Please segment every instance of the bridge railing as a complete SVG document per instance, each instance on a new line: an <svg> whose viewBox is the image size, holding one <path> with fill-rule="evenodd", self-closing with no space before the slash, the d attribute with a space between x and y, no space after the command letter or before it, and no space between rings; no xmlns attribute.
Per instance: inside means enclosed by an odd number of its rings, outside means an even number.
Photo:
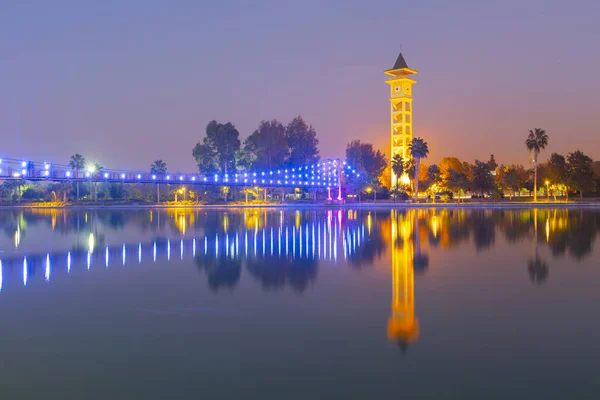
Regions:
<svg viewBox="0 0 600 400"><path fill-rule="evenodd" d="M104 169L100 171L88 169L75 170L68 166L43 162L22 161L4 158L0 160L0 179L9 180L84 181L101 182L146 183L201 185L279 187L293 187L332 188L339 186L341 176L354 174L358 176L358 172L344 161L338 160L325 160L309 165L265 171L254 171L225 174L173 173L157 174L127 170Z"/></svg>

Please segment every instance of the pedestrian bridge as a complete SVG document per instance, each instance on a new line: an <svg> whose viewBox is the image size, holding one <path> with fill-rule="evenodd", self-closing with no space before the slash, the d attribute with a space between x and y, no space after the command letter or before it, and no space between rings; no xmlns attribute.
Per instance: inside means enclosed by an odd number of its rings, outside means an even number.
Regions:
<svg viewBox="0 0 600 400"><path fill-rule="evenodd" d="M63 182L94 182L174 184L245 187L249 186L268 187L295 187L317 189L341 188L343 178L353 175L360 176L354 168L341 159L326 159L314 164L268 170L247 171L229 174L170 173L158 174L133 170L104 168L98 172L92 167L76 170L67 165L7 158L1 158L0 163L0 180L17 180Z"/></svg>

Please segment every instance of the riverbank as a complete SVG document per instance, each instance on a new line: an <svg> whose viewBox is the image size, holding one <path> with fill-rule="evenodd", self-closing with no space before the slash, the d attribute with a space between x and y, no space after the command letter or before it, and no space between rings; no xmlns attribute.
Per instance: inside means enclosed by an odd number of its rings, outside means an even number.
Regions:
<svg viewBox="0 0 600 400"><path fill-rule="evenodd" d="M32 203L4 204L0 205L0 210L6 209L127 209L240 209L255 208L259 209L266 208L333 208L352 209L356 208L385 209L441 208L456 208L467 209L471 208L502 209L518 208L522 209L533 208L600 208L600 201L590 201L584 202L576 201L526 202L473 202L451 203L419 203L384 201L368 202L335 204L300 202L278 203L220 204L163 204L127 203L110 204L80 203L57 204L51 203Z"/></svg>

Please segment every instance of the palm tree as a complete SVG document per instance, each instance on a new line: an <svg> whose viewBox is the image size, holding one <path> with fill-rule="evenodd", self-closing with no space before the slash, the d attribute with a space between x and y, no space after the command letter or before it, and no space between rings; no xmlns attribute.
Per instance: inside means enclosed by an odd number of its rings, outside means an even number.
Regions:
<svg viewBox="0 0 600 400"><path fill-rule="evenodd" d="M97 183L98 185L97 179L98 179L102 176L102 172L104 168L103 166L98 163L95 163L92 168L93 171L92 176L92 180L94 180L93 185L94 183L94 201L97 201Z"/></svg>
<svg viewBox="0 0 600 400"><path fill-rule="evenodd" d="M544 130L540 128L536 128L533 130L529 130L529 134L525 142L526 146L529 151L533 151L534 173L534 202L537 201L537 166L538 156L541 151L547 146L548 142L548 136Z"/></svg>
<svg viewBox="0 0 600 400"><path fill-rule="evenodd" d="M396 154L392 159L392 171L396 178L396 189L398 188L401 177L404 173L404 162L403 158L401 154Z"/></svg>
<svg viewBox="0 0 600 400"><path fill-rule="evenodd" d="M418 203L418 179L420 159L426 158L429 153L428 144L421 138L413 138L411 143L409 143L409 150L413 159L415 160L415 199Z"/></svg>
<svg viewBox="0 0 600 400"><path fill-rule="evenodd" d="M84 157L83 156L79 154L74 154L76 155L71 156L68 166L75 171L76 185L76 197L78 202L79 200L79 180L78 182L79 174L79 170L83 168L84 168L86 162Z"/></svg>
<svg viewBox="0 0 600 400"><path fill-rule="evenodd" d="M167 166L165 162L162 162L164 161L160 159L155 161L151 164L150 170L151 174L158 175L164 175L167 171ZM157 203L160 203L160 197L159 184L157 180L157 182Z"/></svg>

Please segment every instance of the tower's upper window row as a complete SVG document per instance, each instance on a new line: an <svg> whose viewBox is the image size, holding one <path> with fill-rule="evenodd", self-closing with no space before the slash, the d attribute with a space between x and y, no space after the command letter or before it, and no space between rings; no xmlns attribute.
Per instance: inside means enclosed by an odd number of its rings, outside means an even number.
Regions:
<svg viewBox="0 0 600 400"><path fill-rule="evenodd" d="M395 97L400 96L409 96L411 95L411 91L412 89L410 84L399 84L391 86L391 96Z"/></svg>

